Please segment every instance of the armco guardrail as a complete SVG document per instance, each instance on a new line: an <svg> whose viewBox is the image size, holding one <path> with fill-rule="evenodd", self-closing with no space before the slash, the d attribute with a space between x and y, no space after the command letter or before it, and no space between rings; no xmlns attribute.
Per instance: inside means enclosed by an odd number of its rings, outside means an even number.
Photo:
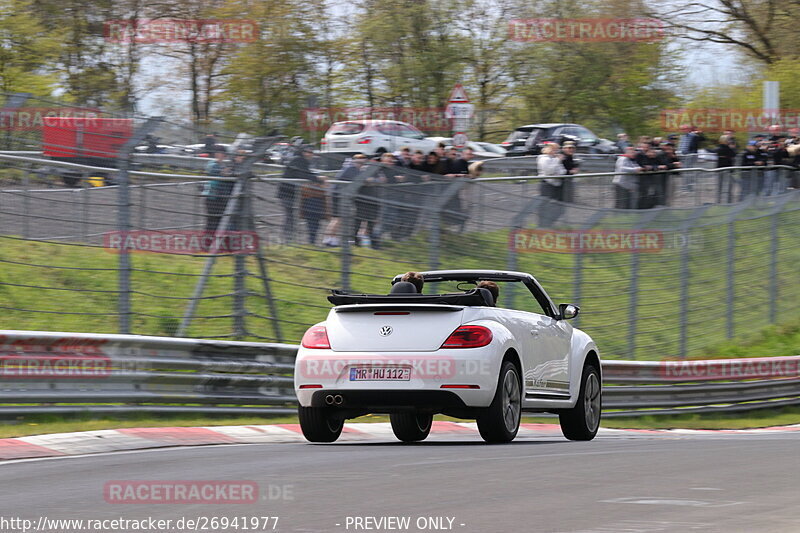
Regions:
<svg viewBox="0 0 800 533"><path fill-rule="evenodd" d="M292 345L121 335L16 331L0 331L0 405L0 417L39 413L118 413L135 411L187 413L269 415L291 413L295 404L292 377L297 346ZM670 361L654 362L608 361L603 363L605 416L626 416L744 410L800 404L800 356L787 357L699 361Z"/></svg>

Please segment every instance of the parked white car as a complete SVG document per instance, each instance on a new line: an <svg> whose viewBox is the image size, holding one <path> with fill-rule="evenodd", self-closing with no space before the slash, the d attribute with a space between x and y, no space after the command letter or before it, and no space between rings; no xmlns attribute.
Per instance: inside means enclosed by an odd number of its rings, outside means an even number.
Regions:
<svg viewBox="0 0 800 533"><path fill-rule="evenodd" d="M557 412L564 435L571 440L592 440L598 430L601 413L601 368L598 348L588 335L568 322L578 314L579 307L569 304L555 305L533 276L521 272L453 270L422 272L423 280L452 286L457 292L427 295L419 294L412 284L395 277L390 295L347 294L337 290L327 299L334 304L326 320L306 330L297 356L294 381L299 404L299 421L305 437L312 442L333 442L340 436L344 420L372 413L389 414L395 436L406 443L427 438L434 413L476 420L481 436L488 442L509 442L516 437L522 412ZM513 282L528 289L527 311L496 307L490 290L476 287L479 281L493 281L502 286Z"/></svg>
<svg viewBox="0 0 800 533"><path fill-rule="evenodd" d="M426 153L433 150L436 146L436 142L426 139L424 134L412 125L404 122L389 120L353 120L334 123L328 130L321 141L320 153L342 153L352 155L359 153L370 155L396 151L404 146L408 146L413 150L421 150Z"/></svg>
<svg viewBox="0 0 800 533"><path fill-rule="evenodd" d="M499 145L486 142L468 141L465 146L472 149L474 155L477 160L505 157L506 150ZM447 145L452 145L452 137L427 137L427 139L434 141L438 143L441 142Z"/></svg>

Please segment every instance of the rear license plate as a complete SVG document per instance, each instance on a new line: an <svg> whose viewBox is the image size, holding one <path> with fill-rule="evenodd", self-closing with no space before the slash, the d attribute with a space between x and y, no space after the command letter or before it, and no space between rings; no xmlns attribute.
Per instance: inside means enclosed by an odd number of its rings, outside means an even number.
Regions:
<svg viewBox="0 0 800 533"><path fill-rule="evenodd" d="M404 367L370 367L362 366L360 367L354 367L350 368L350 381L410 381L410 368Z"/></svg>
<svg viewBox="0 0 800 533"><path fill-rule="evenodd" d="M333 142L333 146L337 148L343 148L348 146L349 144L349 142Z"/></svg>

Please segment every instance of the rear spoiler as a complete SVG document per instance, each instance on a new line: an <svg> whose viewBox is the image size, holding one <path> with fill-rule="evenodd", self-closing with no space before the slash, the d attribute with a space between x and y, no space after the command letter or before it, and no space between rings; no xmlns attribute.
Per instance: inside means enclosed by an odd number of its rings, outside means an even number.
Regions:
<svg viewBox="0 0 800 533"><path fill-rule="evenodd" d="M492 303L486 300L485 295L489 290L476 288L462 293L454 293L433 295L413 294L374 295L370 294L349 294L340 290L332 290L332 294L328 298L329 302L337 306L343 305L366 304L437 304L455 306L486 306Z"/></svg>
<svg viewBox="0 0 800 533"><path fill-rule="evenodd" d="M379 314L394 314L398 312L405 314L412 312L455 312L464 310L464 306L449 305L443 304L390 304L383 303L379 304L361 304L336 306L333 310L337 313L364 313L373 312Z"/></svg>

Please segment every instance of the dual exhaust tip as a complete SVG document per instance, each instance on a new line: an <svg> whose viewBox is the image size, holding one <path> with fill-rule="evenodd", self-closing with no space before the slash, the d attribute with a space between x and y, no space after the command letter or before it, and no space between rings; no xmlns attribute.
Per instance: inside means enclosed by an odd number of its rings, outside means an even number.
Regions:
<svg viewBox="0 0 800 533"><path fill-rule="evenodd" d="M342 395L338 394L334 395L326 395L325 400L326 405L337 405L337 406L342 404L344 400Z"/></svg>

